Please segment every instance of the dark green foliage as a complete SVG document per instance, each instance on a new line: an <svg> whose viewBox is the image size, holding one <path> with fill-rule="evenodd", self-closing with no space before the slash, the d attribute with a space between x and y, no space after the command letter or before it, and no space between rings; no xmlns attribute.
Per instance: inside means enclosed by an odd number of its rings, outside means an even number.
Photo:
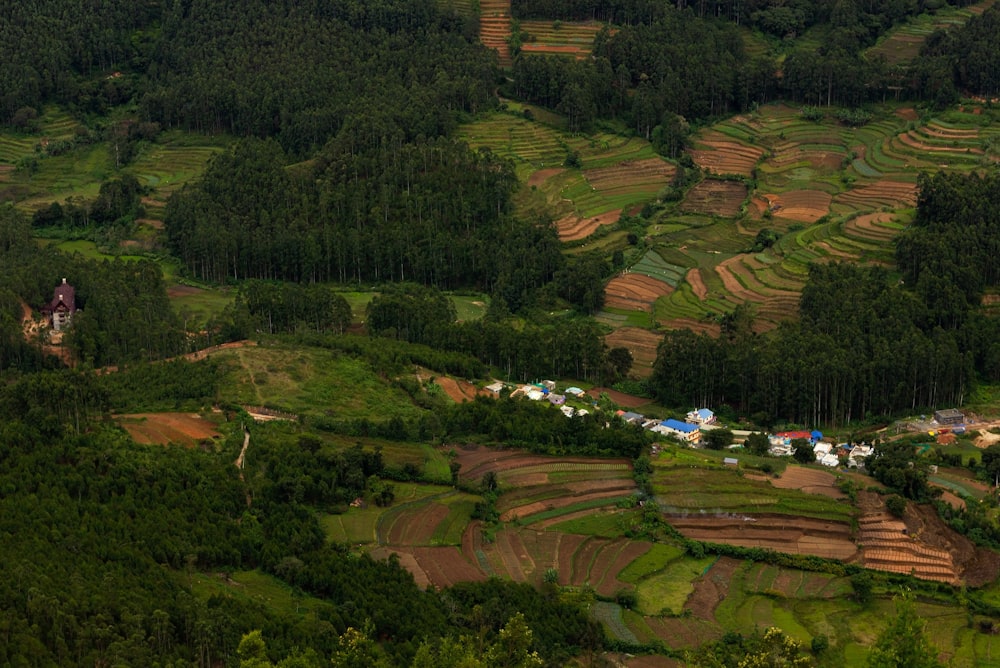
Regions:
<svg viewBox="0 0 1000 668"><path fill-rule="evenodd" d="M721 450L727 447L733 443L733 435L732 431L726 428L703 430L702 437L707 447L714 450Z"/></svg>
<svg viewBox="0 0 1000 668"><path fill-rule="evenodd" d="M941 494L941 489L930 487L927 480L928 463L925 459L918 457L912 444L900 441L877 444L874 452L868 459L866 466L873 477L883 484L909 499L917 501L927 501Z"/></svg>
<svg viewBox="0 0 1000 668"><path fill-rule="evenodd" d="M366 326L373 335L389 337L414 343L432 343L434 337L432 333L448 327L457 320L455 306L448 297L437 290L415 285L397 285L389 286L369 302L366 312Z"/></svg>
<svg viewBox="0 0 1000 668"><path fill-rule="evenodd" d="M478 398L474 401L454 405L442 417L447 438L456 440L472 438L486 442L526 448L532 451L553 454L581 454L635 458L649 440L649 434L636 425L629 425L616 420L605 428L603 419L593 414L581 417L567 418L558 410L545 402L504 399Z"/></svg>
<svg viewBox="0 0 1000 668"><path fill-rule="evenodd" d="M744 446L753 454L758 456L762 456L767 454L770 445L769 440L766 434L761 432L755 432L750 434L744 442Z"/></svg>
<svg viewBox="0 0 1000 668"><path fill-rule="evenodd" d="M780 238L779 234L775 231L768 228L763 228L756 235L753 246L746 252L753 253L757 253L774 245Z"/></svg>
<svg viewBox="0 0 1000 668"><path fill-rule="evenodd" d="M906 501L903 497L896 495L891 495L885 499L885 504L888 511L895 517L901 517L905 514L906 506Z"/></svg>
<svg viewBox="0 0 1000 668"><path fill-rule="evenodd" d="M804 464L815 463L815 455L813 446L808 439L802 438L797 438L792 440L791 444L793 449L793 458L798 462Z"/></svg>
<svg viewBox="0 0 1000 668"><path fill-rule="evenodd" d="M305 285L250 280L241 284L234 306L234 319L242 336L247 337L259 332L269 334L294 332L300 327L316 332L330 331L342 334L351 321L351 308L344 298L327 286L317 284Z"/></svg>

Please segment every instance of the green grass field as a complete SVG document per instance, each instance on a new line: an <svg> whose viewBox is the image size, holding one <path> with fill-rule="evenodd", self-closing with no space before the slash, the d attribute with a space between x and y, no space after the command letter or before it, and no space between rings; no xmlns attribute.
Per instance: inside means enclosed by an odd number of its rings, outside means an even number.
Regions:
<svg viewBox="0 0 1000 668"><path fill-rule="evenodd" d="M329 604L319 599L301 594L277 578L263 573L257 569L252 571L237 571L228 574L228 578L224 575L198 572L190 575L178 575L182 582L189 582L193 593L203 601L215 596L230 597L263 607L276 613L284 615L300 615L313 614L321 607Z"/></svg>

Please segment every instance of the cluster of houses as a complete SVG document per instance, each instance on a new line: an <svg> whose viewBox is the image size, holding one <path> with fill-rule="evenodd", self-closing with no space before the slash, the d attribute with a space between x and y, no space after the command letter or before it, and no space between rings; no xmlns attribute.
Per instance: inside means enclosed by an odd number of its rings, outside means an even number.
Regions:
<svg viewBox="0 0 1000 668"><path fill-rule="evenodd" d="M583 408L575 408L566 404L567 396L582 400L586 398L586 392L578 387L568 387L561 394L556 392L556 382L549 380L544 380L539 383L529 384L518 386L510 394L511 398L523 397L533 401L547 401L551 404L560 408L561 412L568 417L589 415L589 410ZM504 383L498 381L484 387L486 390L497 396L507 387Z"/></svg>
<svg viewBox="0 0 1000 668"><path fill-rule="evenodd" d="M823 440L823 434L818 431L787 431L773 434L769 436L769 453L775 456L790 456L793 452L792 442L798 439L804 439L809 442L815 455L816 462L832 468L840 465L843 457L849 467L863 467L865 458L872 454L873 446L866 444L853 445L848 443L834 444Z"/></svg>

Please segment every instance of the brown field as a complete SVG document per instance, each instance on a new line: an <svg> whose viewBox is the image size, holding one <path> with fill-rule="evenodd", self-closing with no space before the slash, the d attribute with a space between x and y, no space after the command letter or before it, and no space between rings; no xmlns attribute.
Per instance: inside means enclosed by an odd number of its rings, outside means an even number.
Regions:
<svg viewBox="0 0 1000 668"><path fill-rule="evenodd" d="M692 514L669 516L668 521L687 538L754 548L766 548L788 553L820 556L825 558L848 559L855 555L857 547L852 540L850 526L846 523L835 521L783 515L750 514L727 514L715 515L690 513Z"/></svg>
<svg viewBox="0 0 1000 668"><path fill-rule="evenodd" d="M767 160L767 164L780 169L788 166L805 163L817 171L831 173L839 170L845 154L838 152L803 148L798 142L785 142L774 147L772 156Z"/></svg>
<svg viewBox="0 0 1000 668"><path fill-rule="evenodd" d="M685 609L689 609L697 619L716 621L714 613L719 603L726 597L731 580L742 562L729 557L721 557L710 567L707 573L694 583L694 588L685 604Z"/></svg>
<svg viewBox="0 0 1000 668"><path fill-rule="evenodd" d="M875 493L863 492L858 495L858 504L862 511L858 524L858 541L862 548L862 563L869 568L893 572L912 574L919 578L972 586L979 586L995 580L1000 572L1000 554L976 546L944 524L933 507L925 504L908 503L903 518L892 517L885 509L883 498Z"/></svg>
<svg viewBox="0 0 1000 668"><path fill-rule="evenodd" d="M650 550L653 544L643 541L633 541L625 539L618 539L606 545L597 556L591 568L591 583L600 595L611 596L621 589L632 588L630 584L620 581L617 576L627 565Z"/></svg>
<svg viewBox="0 0 1000 668"><path fill-rule="evenodd" d="M535 172L528 178L527 183L529 187L542 185L544 183L549 179L566 171L566 169L561 167L557 168L552 168L542 169Z"/></svg>
<svg viewBox="0 0 1000 668"><path fill-rule="evenodd" d="M120 415L115 418L137 444L175 444L192 447L205 440L213 439L220 436L215 424L196 414L178 413L142 413Z"/></svg>
<svg viewBox="0 0 1000 668"><path fill-rule="evenodd" d="M511 9L509 0L480 0L480 41L486 46L497 50L500 57L500 67L511 67L512 61L508 41L511 29Z"/></svg>
<svg viewBox="0 0 1000 668"><path fill-rule="evenodd" d="M615 404L624 408L636 408L653 402L650 399L628 394L604 387L595 387L590 390L591 394L598 397L602 394L606 394Z"/></svg>
<svg viewBox="0 0 1000 668"><path fill-rule="evenodd" d="M781 476L776 478L769 478L769 482L775 487L785 489L798 489L807 493L818 494L837 499L846 498L836 485L836 476L830 472L817 469L793 465L789 465Z"/></svg>
<svg viewBox="0 0 1000 668"><path fill-rule="evenodd" d="M446 519L450 511L447 505L436 503L425 503L406 509L395 516L394 520L386 532L384 542L389 545L401 545L410 546L429 545L435 530L440 523Z"/></svg>
<svg viewBox="0 0 1000 668"><path fill-rule="evenodd" d="M798 222L811 223L829 213L832 196L824 191L814 190L800 190L774 194L766 194L762 196L769 201L773 215L777 218L782 218Z"/></svg>
<svg viewBox="0 0 1000 668"><path fill-rule="evenodd" d="M910 207L916 205L917 187L915 183L881 180L848 191L837 195L835 201L861 208L878 208L882 206L903 206Z"/></svg>
<svg viewBox="0 0 1000 668"><path fill-rule="evenodd" d="M603 192L626 190L630 192L638 190L647 190L654 193L668 183L674 176L676 172L675 166L658 157L635 160L627 160L612 166L584 170L583 173L588 183L597 190Z"/></svg>
<svg viewBox="0 0 1000 668"><path fill-rule="evenodd" d="M622 209L615 209L590 218L582 218L573 213L557 221L555 225L559 239L564 242L581 240L586 238L603 225L608 225L617 222L622 213Z"/></svg>
<svg viewBox="0 0 1000 668"><path fill-rule="evenodd" d="M624 472L632 470L628 459L600 459L581 457L559 457L528 454L521 450L505 450L483 446L464 446L456 449L456 461L460 466L460 478L472 481L478 481L489 471L495 472L502 481L509 475L520 475L527 471L533 472L530 467L544 467L559 470L560 465L568 465L564 471L574 466L586 468L593 465L593 477L598 478L606 477L607 471L618 471Z"/></svg>
<svg viewBox="0 0 1000 668"><path fill-rule="evenodd" d="M624 498L635 492L635 482L629 481L614 481L617 483L610 489L597 490L558 497L534 502L504 511L500 516L500 521L518 521L530 523L532 515L570 506L578 502L606 499L608 505L612 505L615 500Z"/></svg>
<svg viewBox="0 0 1000 668"><path fill-rule="evenodd" d="M699 268L691 268L685 277L692 290L692 291L699 300L704 300L707 295L707 289L704 283Z"/></svg>
<svg viewBox="0 0 1000 668"><path fill-rule="evenodd" d="M798 308L799 294L795 291L771 288L762 284L751 269L743 263L744 256L738 255L719 263L715 268L727 291L726 299L737 304L751 302L760 304L757 312L760 317L755 325L763 328L772 327L774 321L794 316Z"/></svg>
<svg viewBox="0 0 1000 668"><path fill-rule="evenodd" d="M633 354L633 363L632 374L641 377L645 377L652 373L652 367L656 357L657 349L664 336L649 330L633 327L622 327L605 336L604 341L610 348L619 347L626 347Z"/></svg>
<svg viewBox="0 0 1000 668"><path fill-rule="evenodd" d="M605 288L605 307L629 310L639 310L651 312L657 299L673 292L673 288L665 282L637 273L618 274L610 280Z"/></svg>
<svg viewBox="0 0 1000 668"><path fill-rule="evenodd" d="M473 400L477 395L492 396L490 392L478 388L470 382L445 376L440 376L435 378L435 384L441 387L448 396L455 402L460 403Z"/></svg>
<svg viewBox="0 0 1000 668"><path fill-rule="evenodd" d="M701 134L701 138L697 142L698 148L688 150L697 165L715 174L733 174L751 177L754 167L763 154L763 148L741 144L716 131L708 131Z"/></svg>
<svg viewBox="0 0 1000 668"><path fill-rule="evenodd" d="M707 179L702 181L689 190L681 205L682 210L725 217L733 217L738 215L743 202L747 196L747 189L744 184L736 181L723 181Z"/></svg>

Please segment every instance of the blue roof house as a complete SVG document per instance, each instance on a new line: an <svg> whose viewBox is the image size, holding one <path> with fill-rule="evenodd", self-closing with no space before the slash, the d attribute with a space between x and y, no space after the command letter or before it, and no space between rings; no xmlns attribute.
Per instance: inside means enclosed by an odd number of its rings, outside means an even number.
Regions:
<svg viewBox="0 0 1000 668"><path fill-rule="evenodd" d="M693 424L672 419L667 419L652 428L651 431L678 438L686 442L694 442L700 440L700 429L698 425Z"/></svg>

